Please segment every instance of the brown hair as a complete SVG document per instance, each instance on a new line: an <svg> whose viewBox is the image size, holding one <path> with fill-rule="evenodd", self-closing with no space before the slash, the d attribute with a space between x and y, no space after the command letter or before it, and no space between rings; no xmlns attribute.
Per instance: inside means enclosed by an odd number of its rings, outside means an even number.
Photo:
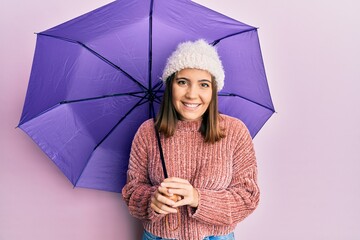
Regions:
<svg viewBox="0 0 360 240"><path fill-rule="evenodd" d="M156 118L155 125L159 132L162 133L167 137L171 137L175 133L176 125L180 118L180 117L175 108L172 101L172 85L176 75L176 73L174 73L166 79L166 84L165 89L162 101L160 107L159 111ZM205 142L214 143L225 137L224 130L220 128L219 119L220 121L220 115L218 111L218 102L217 85L214 77L212 75L212 98L208 108L203 115L202 121L199 130L204 138Z"/></svg>

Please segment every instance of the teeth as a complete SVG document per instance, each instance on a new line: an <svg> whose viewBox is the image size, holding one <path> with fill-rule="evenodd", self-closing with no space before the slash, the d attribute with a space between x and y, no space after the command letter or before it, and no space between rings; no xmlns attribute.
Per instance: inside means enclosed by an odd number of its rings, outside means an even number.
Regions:
<svg viewBox="0 0 360 240"><path fill-rule="evenodd" d="M185 103L183 104L188 107L194 108L198 106L199 106L199 104L195 104Z"/></svg>

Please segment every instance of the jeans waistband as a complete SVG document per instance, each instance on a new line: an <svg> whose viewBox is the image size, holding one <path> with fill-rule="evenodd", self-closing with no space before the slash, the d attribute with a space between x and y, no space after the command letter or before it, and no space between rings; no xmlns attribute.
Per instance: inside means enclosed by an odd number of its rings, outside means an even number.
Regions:
<svg viewBox="0 0 360 240"><path fill-rule="evenodd" d="M220 236L209 236L204 238L203 240L235 240L234 234L233 232L231 233L226 235ZM145 230L144 231L143 235L142 240L177 240L175 239L171 239L159 237L152 234Z"/></svg>

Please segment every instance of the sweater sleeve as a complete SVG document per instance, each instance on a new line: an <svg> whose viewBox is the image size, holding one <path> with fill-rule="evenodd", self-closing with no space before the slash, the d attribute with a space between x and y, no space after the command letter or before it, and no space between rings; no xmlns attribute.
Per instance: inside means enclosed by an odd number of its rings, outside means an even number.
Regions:
<svg viewBox="0 0 360 240"><path fill-rule="evenodd" d="M233 163L233 174L231 182L227 188L219 191L204 189L197 189L199 193L199 204L197 208L188 207L188 214L195 219L211 225L220 225L220 226L236 224L244 219L254 211L258 204L260 194L257 182L257 167L254 149L251 137L245 126L241 131L241 136L235 147Z"/></svg>
<svg viewBox="0 0 360 240"><path fill-rule="evenodd" d="M130 214L137 218L141 220L150 221L157 221L161 219L165 215L156 213L150 206L151 202L151 197L158 187L159 186L152 186L149 179L148 174L147 163L148 155L146 137L146 129L141 125L133 140L131 150L128 169L127 174L127 181L126 185L122 188L122 194L123 198L128 206Z"/></svg>

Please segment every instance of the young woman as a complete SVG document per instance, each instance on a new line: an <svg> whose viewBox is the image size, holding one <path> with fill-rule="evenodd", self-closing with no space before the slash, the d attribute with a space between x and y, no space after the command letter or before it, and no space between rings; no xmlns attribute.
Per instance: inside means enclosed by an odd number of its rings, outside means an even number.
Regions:
<svg viewBox="0 0 360 240"><path fill-rule="evenodd" d="M246 127L240 120L218 113L218 99L217 92L223 88L225 75L222 64L215 48L202 40L181 43L168 59L163 75L166 86L160 110L155 121L151 119L144 122L138 130L133 140L128 171L128 180L122 191L122 195L126 202L132 215L142 221L145 230L142 240L155 239L202 240L234 239L233 231L237 224L255 210L259 201L259 190L257 184L257 165L251 137ZM159 132L167 170L169 178L164 179L155 129Z"/></svg>

